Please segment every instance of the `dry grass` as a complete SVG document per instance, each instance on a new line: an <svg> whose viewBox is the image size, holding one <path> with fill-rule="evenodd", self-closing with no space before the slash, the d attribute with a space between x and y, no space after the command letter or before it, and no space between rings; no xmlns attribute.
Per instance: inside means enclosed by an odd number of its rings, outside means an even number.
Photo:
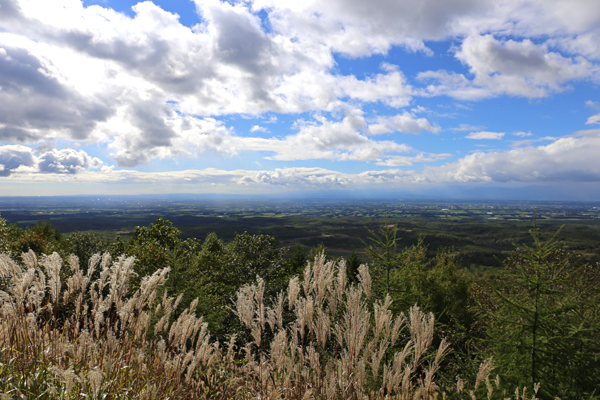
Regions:
<svg viewBox="0 0 600 400"><path fill-rule="evenodd" d="M242 287L237 294L235 312L248 333L246 342L233 338L225 346L211 341L206 323L195 315L196 301L175 320L172 316L182 298L169 298L166 293L159 299L159 289L168 277L168 267L142 279L139 289L132 294L129 286L134 259L121 257L113 261L108 254L93 256L84 274L76 257L69 257L67 271L57 253L39 258L32 251L23 254L20 265L0 254L0 300L0 398L29 399L234 399L434 399L446 397L446 391L459 398L504 398L490 378L491 360L482 364L476 380L471 387L460 379L450 388L440 388L435 379L444 356L451 351L445 339L434 349L434 317L414 306L408 314L391 315L389 296L382 302L371 300L371 279L366 265L359 269L359 285L348 285L345 264L328 262L321 255L307 266L302 281L298 278L290 280L287 294L282 293L270 302L264 298L265 282L258 277L255 284Z"/></svg>

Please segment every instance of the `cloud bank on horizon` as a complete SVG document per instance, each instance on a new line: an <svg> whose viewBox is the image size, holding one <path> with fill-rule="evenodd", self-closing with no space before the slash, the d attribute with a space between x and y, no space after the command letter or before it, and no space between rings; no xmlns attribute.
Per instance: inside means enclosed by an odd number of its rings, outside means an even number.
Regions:
<svg viewBox="0 0 600 400"><path fill-rule="evenodd" d="M129 0L0 0L0 187L5 195L42 194L76 194L88 191L135 192L164 192L164 185L181 192L247 193L337 189L396 190L420 185L600 182L600 3L583 0L339 0L318 1L256 0L189 0L133 2ZM41 184L53 183L55 193L37 193Z"/></svg>

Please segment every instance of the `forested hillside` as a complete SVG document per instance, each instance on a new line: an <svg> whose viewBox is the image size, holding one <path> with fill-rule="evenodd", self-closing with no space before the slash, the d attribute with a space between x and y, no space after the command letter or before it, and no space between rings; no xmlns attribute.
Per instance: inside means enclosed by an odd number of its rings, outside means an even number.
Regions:
<svg viewBox="0 0 600 400"><path fill-rule="evenodd" d="M189 398L338 398L487 398L528 397L574 399L593 398L600 381L600 265L565 250L553 239L542 241L540 231L532 224L530 246L518 245L504 262L500 273L483 281L472 275L452 248L440 248L433 254L422 240L403 247L395 224L387 222L364 237L363 248L346 258L329 256L324 245L312 250L281 248L273 235L240 233L227 243L212 232L204 240L182 239L180 230L160 217L148 226L137 227L129 239L108 241L103 236L77 232L64 236L48 222L23 229L0 218L0 296L2 300L0 331L0 389L11 398Z"/></svg>

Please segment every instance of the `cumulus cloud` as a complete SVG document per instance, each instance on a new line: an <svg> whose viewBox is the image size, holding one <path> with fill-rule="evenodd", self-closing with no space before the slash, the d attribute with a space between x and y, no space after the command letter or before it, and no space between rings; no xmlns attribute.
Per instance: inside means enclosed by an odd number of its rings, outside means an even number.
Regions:
<svg viewBox="0 0 600 400"><path fill-rule="evenodd" d="M178 115L167 107L151 107L149 113L145 112L143 107L131 112L127 110L114 120L109 122L107 129L112 125L122 129L120 133L108 146L112 156L117 162L119 166L128 167L133 167L153 159L173 158L179 155L194 156L206 152L213 152L224 155L231 155L236 153L235 145L232 141L232 135L223 123L212 118L200 118Z"/></svg>
<svg viewBox="0 0 600 400"><path fill-rule="evenodd" d="M60 174L77 174L92 169L97 169L104 165L102 161L96 157L89 156L86 152L69 149L58 150L54 149L44 152L37 157L33 154L35 150L29 147L20 145L6 145L0 147L0 176L8 176L14 173L20 173L37 174L41 173Z"/></svg>
<svg viewBox="0 0 600 400"><path fill-rule="evenodd" d="M84 7L78 0L61 0L56 2L3 0L3 13L0 24L7 31L0 31L0 140L5 142L34 143L44 139L64 139L77 141L109 143L110 152L119 166L131 167L157 159L201 152L210 149L231 153L219 144L228 138L222 127L214 127L213 132L207 132L206 123L193 121L195 116L207 118L230 114L259 115L266 112L295 113L309 111L339 111L347 108L344 101L381 102L392 107L403 107L410 103L412 89L396 66L382 64L383 73L361 79L351 75L336 75L331 71L335 64L331 48L319 41L307 41L265 32L258 17L244 5L216 1L197 3L202 23L191 29L180 24L176 15L165 11L150 2L141 2L133 7L134 18L100 6Z"/></svg>
<svg viewBox="0 0 600 400"><path fill-rule="evenodd" d="M286 161L315 159L368 161L377 159L384 154L402 153L412 150L409 146L391 141L372 140L365 133L369 128L360 110L348 110L343 120L331 120L319 115L315 116L314 120L298 120L295 124L296 132L280 138L267 138L239 136L232 130L227 128L224 123L213 118L200 118L176 114L166 106L161 109L152 108L150 112L142 112L138 115L128 111L120 113L103 127L108 130L121 129L120 134L110 141L108 146L112 156L121 167L134 167L155 158L173 158L177 156L195 157L206 152L211 152L227 157L246 151L267 152L266 159ZM415 127L436 131L425 119L414 120ZM251 131L266 131L266 129L256 126ZM404 129L412 127L406 122Z"/></svg>
<svg viewBox="0 0 600 400"><path fill-rule="evenodd" d="M503 42L489 35L471 35L466 38L455 56L468 67L474 78L470 80L462 74L444 71L430 71L418 73L419 80L437 82L428 86L426 90L429 94L435 95L446 94L460 99L473 100L505 94L533 98L544 97L551 93L564 90L564 84L569 81L592 77L597 69L583 57L567 58L556 52L549 51L546 45L538 45L527 39L521 41L509 40Z"/></svg>
<svg viewBox="0 0 600 400"><path fill-rule="evenodd" d="M487 139L498 140L503 138L505 134L506 133L500 132L478 131L480 132L473 132L466 136L467 139L474 139L478 140L483 139Z"/></svg>
<svg viewBox="0 0 600 400"><path fill-rule="evenodd" d="M502 152L476 153L467 156L454 163L437 168L426 168L423 173L431 179L436 175L435 181L464 182L558 182L591 182L600 180L600 166L597 161L597 155L600 148L600 135L597 130L580 137L563 137L545 146L525 147Z"/></svg>
<svg viewBox="0 0 600 400"><path fill-rule="evenodd" d="M205 190L212 187L219 187L238 192L276 190L333 189L360 189L377 188L389 190L402 188L409 184L469 183L495 182L499 183L516 182L600 182L600 165L597 161L597 155L600 150L600 129L579 132L557 139L546 145L522 147L506 151L479 152L462 157L456 161L438 166L426 166L422 171L396 169L374 170L357 173L345 173L322 168L281 168L269 170L234 170L228 171L211 168L206 169L151 173L132 170L117 170L104 166L98 169L77 172L77 182L85 183L136 184L173 184L191 188ZM32 167L36 161L25 146L4 146L0 151L0 158L3 171L13 171L12 176L5 178L16 182L37 182L54 179L48 174L41 174ZM377 161L386 166L400 166L426 159L440 159L450 155L422 153L412 158L390 157L388 161ZM71 176L67 170L64 175ZM3 172L4 176L11 174Z"/></svg>
<svg viewBox="0 0 600 400"><path fill-rule="evenodd" d="M250 132L258 132L256 131L263 132L267 132L268 130L264 127L262 127L258 125L255 125L251 127Z"/></svg>
<svg viewBox="0 0 600 400"><path fill-rule="evenodd" d="M277 154L267 158L277 160L295 160L318 159L367 161L379 158L382 154L403 153L412 150L409 146L391 141L379 141L373 140L360 132L368 126L361 112L355 111L348 111L342 121L330 121L323 117L317 117L317 122L302 121L297 124L299 130L297 134L287 136L284 140L272 140L264 141L263 149L269 148Z"/></svg>
<svg viewBox="0 0 600 400"><path fill-rule="evenodd" d="M56 147L56 140L47 140L42 143L36 146L32 151L36 154L41 154L55 149Z"/></svg>
<svg viewBox="0 0 600 400"><path fill-rule="evenodd" d="M4 177L8 176L13 172L21 167L32 167L35 163L35 159L30 148L20 145L9 145L5 146L0 146L0 176Z"/></svg>
<svg viewBox="0 0 600 400"><path fill-rule="evenodd" d="M11 142L32 143L48 137L62 137L74 140L84 140L90 136L97 122L105 120L112 112L110 104L104 96L84 96L67 83L51 59L45 55L38 44L29 41L17 40L9 34L0 32L0 140Z"/></svg>
<svg viewBox="0 0 600 400"><path fill-rule="evenodd" d="M103 162L99 159L95 157L90 157L85 151L78 151L71 149L64 149L62 150L55 150L44 153L38 157L37 164L38 170L43 173L68 174L75 174L90 169L96 169L102 166Z"/></svg>
<svg viewBox="0 0 600 400"><path fill-rule="evenodd" d="M322 42L335 51L351 56L367 56L378 53L384 54L394 45L402 46L409 51L420 51L429 55L433 53L424 42L466 37L475 34L495 33L501 36L530 37L544 37L549 39L548 43L572 54L596 59L600 57L598 22L600 18L600 6L587 0L539 0L523 1L501 0L443 0L407 1L377 0L367 3L359 1L331 0L324 2L313 0L299 2L275 0L254 0L250 2L255 10L262 10L268 12L270 24L277 33L284 37L292 37L303 42Z"/></svg>
<svg viewBox="0 0 600 400"><path fill-rule="evenodd" d="M322 41L334 50L352 56L364 56L376 53L385 53L393 45L400 45L411 51L422 51L429 55L433 53L424 45L424 40L439 40L445 38L452 30L456 20L471 13L480 14L495 9L492 1L459 0L441 1L437 0L409 1L378 0L370 2L334 0L323 2L312 0L299 2L267 0L254 0L252 4L255 9L274 10L270 15L270 20L273 27L280 34L312 41Z"/></svg>
<svg viewBox="0 0 600 400"><path fill-rule="evenodd" d="M403 107L409 105L412 89L407 83L404 75L400 72L396 66L384 63L382 67L386 70L386 74L378 74L373 78L368 77L364 80L360 80L353 76L344 76L337 79L342 92L342 96L347 96L351 98L367 102L373 102L380 101L393 107Z"/></svg>
<svg viewBox="0 0 600 400"><path fill-rule="evenodd" d="M598 68L590 61L599 59L597 36L600 7L585 0L564 0L515 2L507 0L378 0L371 2L339 0L319 1L258 0L225 2L217 0L195 1L201 22L192 28L181 25L177 16L148 1L135 4L133 18L100 5L85 7L80 0L0 0L0 142L26 144L68 142L105 144L118 166L131 168L158 159L197 155L210 151L229 157L243 151L266 152L272 160L317 159L371 161L398 165L436 158L428 153L405 156L412 148L394 141L375 140L372 135L395 132L413 133L441 131L436 122L415 115L425 110L414 102L418 96L446 95L469 100L505 95L538 98L566 89L572 81L598 78ZM469 75L441 70L420 73L415 83L396 66L382 62L379 72L364 76L337 73L336 58L385 54L393 45L432 56L427 41L456 40L455 57L469 69ZM317 116L315 121L299 122L292 133L280 139L236 136L217 116L261 116L267 113L306 113ZM98 164L74 154L54 153L50 144L37 148L35 161L49 172L78 175ZM364 118L362 111L377 103L391 109L392 116ZM17 157L3 165L5 175L34 165ZM342 121L325 118L352 109ZM459 131L475 131L485 128L460 126ZM269 29L265 29L260 17L265 18ZM526 37L543 38L534 43ZM593 115L587 123L598 122ZM412 112L397 109L412 107Z"/></svg>

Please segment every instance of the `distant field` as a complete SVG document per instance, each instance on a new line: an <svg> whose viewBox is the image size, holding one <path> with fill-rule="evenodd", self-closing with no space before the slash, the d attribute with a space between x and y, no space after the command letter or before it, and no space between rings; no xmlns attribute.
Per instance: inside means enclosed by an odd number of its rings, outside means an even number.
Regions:
<svg viewBox="0 0 600 400"><path fill-rule="evenodd" d="M537 206L537 223L546 236L553 235L564 223L564 227L559 235L564 247L583 254L593 261L600 261L600 203L545 203L537 204L525 202L480 202L450 203L426 201L408 202L390 199L383 201L319 201L315 200L270 202L249 201L243 203L230 201L206 202L188 200L135 198L65 198L0 198L0 215L11 223L17 223L22 227L32 226L38 221L48 220L65 235L75 231L96 232L112 240L118 233L124 239L130 237L135 227L149 225L159 216L169 220L181 231L184 238L193 237L201 239L213 231L226 241L243 232L268 234L277 238L281 246L295 247L297 243L311 249L323 243L332 255L347 256L353 251L363 255L370 232L383 226L386 217L389 224L397 224L401 246L411 246L422 236L432 253L441 248L452 248L460 254L463 264L477 270L484 270L501 265L501 260L518 244L531 242L528 230L532 228Z"/></svg>

